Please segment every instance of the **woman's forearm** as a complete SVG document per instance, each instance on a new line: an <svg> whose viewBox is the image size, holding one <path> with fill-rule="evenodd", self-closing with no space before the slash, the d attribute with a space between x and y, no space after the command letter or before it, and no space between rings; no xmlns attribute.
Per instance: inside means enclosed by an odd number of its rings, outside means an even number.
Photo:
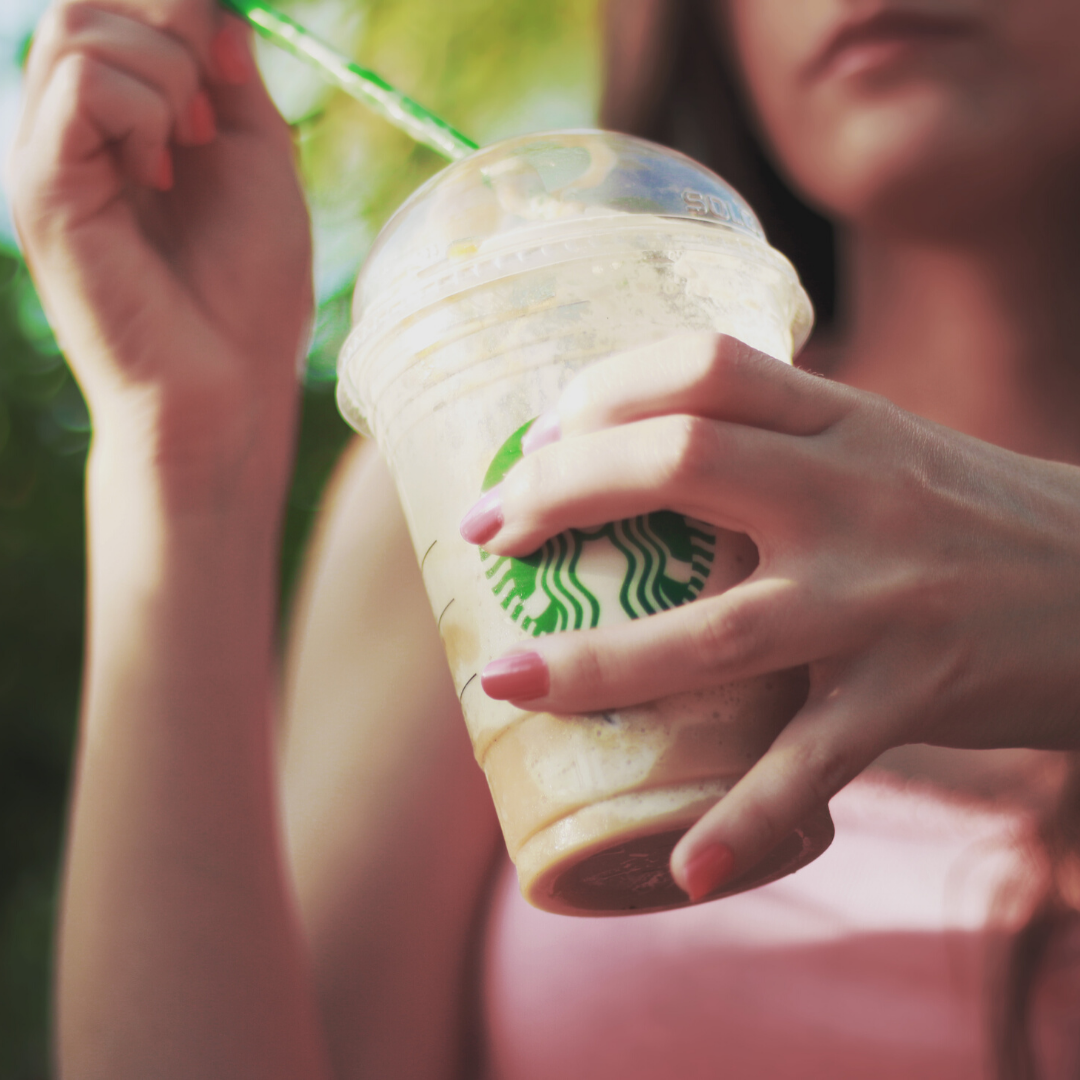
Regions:
<svg viewBox="0 0 1080 1080"><path fill-rule="evenodd" d="M59 961L59 1057L63 1076L139 1077L320 1078L328 1075L304 951L281 853L273 767L272 702L277 523L236 493L214 505L177 508L153 466L132 455L94 451L89 477L90 595L85 701L67 863Z"/></svg>

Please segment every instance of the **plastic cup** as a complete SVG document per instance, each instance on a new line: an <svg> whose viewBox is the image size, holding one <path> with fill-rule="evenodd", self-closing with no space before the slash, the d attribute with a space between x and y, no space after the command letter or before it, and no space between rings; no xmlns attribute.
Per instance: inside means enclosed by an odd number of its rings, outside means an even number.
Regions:
<svg viewBox="0 0 1080 1080"><path fill-rule="evenodd" d="M459 518L520 456L520 438L532 420L553 404L571 377L594 359L690 330L724 331L787 363L811 330L812 310L790 264L768 245L752 210L724 181L685 156L627 135L573 130L506 140L451 165L415 193L386 225L359 275L353 305L354 327L339 360L339 404L354 427L375 437L395 479L476 755L487 777L524 897L540 909L570 914L606 915L674 908L688 902L667 871L669 854L680 836L758 760L806 698L806 671L795 669L599 714L567 716L521 710L483 694L478 676L486 662L541 634L626 620L718 593L748 576L757 560L749 538L668 511L556 537L527 559L497 558L465 542L458 533ZM833 824L824 808L779 844L764 861L714 894L723 896L775 880L814 859L832 841Z"/></svg>

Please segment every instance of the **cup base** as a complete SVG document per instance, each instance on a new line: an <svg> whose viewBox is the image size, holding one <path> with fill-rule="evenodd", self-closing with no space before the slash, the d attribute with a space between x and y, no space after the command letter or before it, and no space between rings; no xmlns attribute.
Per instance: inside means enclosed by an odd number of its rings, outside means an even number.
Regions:
<svg viewBox="0 0 1080 1080"><path fill-rule="evenodd" d="M693 801L676 812L647 820L626 821L623 828L605 832L598 838L598 826L623 817L634 804L678 801L678 787L619 796L582 809L540 831L522 846L515 859L522 894L531 905L552 913L590 917L638 914L689 906L690 900L671 877L668 865L673 847L702 814L734 784L733 779L722 782L723 791L702 801L700 784L686 785ZM827 807L808 818L756 865L706 897L708 901L748 890L786 876L817 858L830 845L835 831Z"/></svg>

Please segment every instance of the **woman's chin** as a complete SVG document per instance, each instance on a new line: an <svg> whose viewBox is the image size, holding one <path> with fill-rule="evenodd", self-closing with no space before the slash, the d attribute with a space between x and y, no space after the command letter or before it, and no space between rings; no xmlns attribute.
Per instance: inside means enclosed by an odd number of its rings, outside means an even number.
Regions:
<svg viewBox="0 0 1080 1080"><path fill-rule="evenodd" d="M966 125L959 124L942 109L925 102L924 108L878 109L853 116L830 137L819 139L802 161L793 162L791 170L800 188L830 215L851 225L889 232L935 234L977 227L1007 199L1024 194L1026 170L1033 185L1037 174L1033 161L1028 165L1014 153L1002 161L994 151L997 141L985 142Z"/></svg>

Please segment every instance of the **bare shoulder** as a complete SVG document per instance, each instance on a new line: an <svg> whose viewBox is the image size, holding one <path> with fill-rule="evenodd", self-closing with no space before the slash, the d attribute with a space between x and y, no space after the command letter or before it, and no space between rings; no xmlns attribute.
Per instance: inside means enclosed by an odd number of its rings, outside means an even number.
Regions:
<svg viewBox="0 0 1080 1080"><path fill-rule="evenodd" d="M476 766L392 480L373 448L358 441L346 453L329 488L294 608L286 655L283 701L282 772L287 836L301 910L311 946L322 1008L339 1077L454 1077L467 1039L469 1018L461 1007L472 964L472 934L497 842L497 824L482 773Z"/></svg>

